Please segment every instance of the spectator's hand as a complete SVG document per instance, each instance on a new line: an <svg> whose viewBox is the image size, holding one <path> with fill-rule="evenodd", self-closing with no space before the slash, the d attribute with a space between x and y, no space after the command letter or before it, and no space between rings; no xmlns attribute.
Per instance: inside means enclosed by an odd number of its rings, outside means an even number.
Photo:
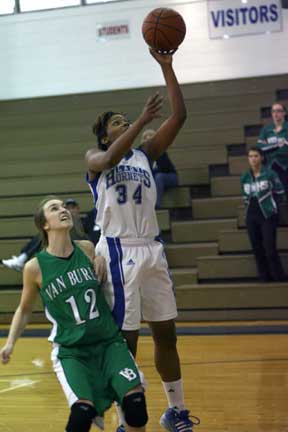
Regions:
<svg viewBox="0 0 288 432"><path fill-rule="evenodd" d="M1 349L0 354L0 359L3 364L7 364L10 360L11 355L13 351L13 346L10 344L5 344L3 348Z"/></svg>
<svg viewBox="0 0 288 432"><path fill-rule="evenodd" d="M97 277L100 283L106 282L107 278L107 270L106 261L104 257L100 256L96 256L94 260L94 269Z"/></svg>

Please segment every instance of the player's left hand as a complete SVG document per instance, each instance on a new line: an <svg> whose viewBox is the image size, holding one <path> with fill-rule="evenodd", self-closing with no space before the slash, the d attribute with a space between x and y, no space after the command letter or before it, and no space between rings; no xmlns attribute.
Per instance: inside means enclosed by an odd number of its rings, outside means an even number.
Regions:
<svg viewBox="0 0 288 432"><path fill-rule="evenodd" d="M6 343L0 351L0 360L3 364L7 364L10 360L13 350L13 345Z"/></svg>
<svg viewBox="0 0 288 432"><path fill-rule="evenodd" d="M160 65L171 65L173 60L173 58L172 54L161 54L159 53L155 50L151 48L149 49L150 53Z"/></svg>
<svg viewBox="0 0 288 432"><path fill-rule="evenodd" d="M104 257L100 256L96 256L94 259L94 269L99 282L101 283L106 282L107 278L107 270L106 261Z"/></svg>

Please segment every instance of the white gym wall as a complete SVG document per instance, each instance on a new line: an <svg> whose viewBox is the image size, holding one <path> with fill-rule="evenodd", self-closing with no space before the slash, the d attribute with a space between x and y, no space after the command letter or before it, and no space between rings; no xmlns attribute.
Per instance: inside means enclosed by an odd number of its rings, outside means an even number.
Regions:
<svg viewBox="0 0 288 432"><path fill-rule="evenodd" d="M150 10L160 6L172 7L182 13L187 25L187 35L183 44L175 55L175 68L181 83L198 82L287 73L288 69L287 43L288 37L288 10L283 10L283 32L211 40L209 36L207 2L198 0L136 0L131 1L29 13L0 17L0 100L39 96L89 92L107 90L143 87L163 84L163 80L157 64L150 56L141 34L141 27L143 19ZM113 23L128 23L130 27L130 36L103 41L97 40L97 25Z"/></svg>

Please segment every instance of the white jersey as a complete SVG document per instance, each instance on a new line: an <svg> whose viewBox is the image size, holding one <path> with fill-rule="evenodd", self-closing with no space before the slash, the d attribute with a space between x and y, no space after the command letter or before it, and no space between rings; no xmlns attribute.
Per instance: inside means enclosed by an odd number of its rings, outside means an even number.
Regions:
<svg viewBox="0 0 288 432"><path fill-rule="evenodd" d="M102 232L102 236L109 237L132 238L149 238L153 239L160 234L155 210L156 200L156 187L151 168L150 163L145 153L140 149L133 149L113 168L99 173L93 181L88 181L90 187L93 195L96 211L96 224L100 226Z"/></svg>

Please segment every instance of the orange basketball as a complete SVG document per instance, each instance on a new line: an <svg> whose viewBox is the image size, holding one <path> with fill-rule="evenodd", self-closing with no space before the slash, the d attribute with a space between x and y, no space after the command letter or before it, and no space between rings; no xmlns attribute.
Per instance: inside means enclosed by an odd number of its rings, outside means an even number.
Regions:
<svg viewBox="0 0 288 432"><path fill-rule="evenodd" d="M186 32L186 25L181 15L173 9L167 8L158 8L151 11L146 17L143 22L142 28L142 32L144 39L149 46L161 54L173 54L184 40Z"/></svg>

